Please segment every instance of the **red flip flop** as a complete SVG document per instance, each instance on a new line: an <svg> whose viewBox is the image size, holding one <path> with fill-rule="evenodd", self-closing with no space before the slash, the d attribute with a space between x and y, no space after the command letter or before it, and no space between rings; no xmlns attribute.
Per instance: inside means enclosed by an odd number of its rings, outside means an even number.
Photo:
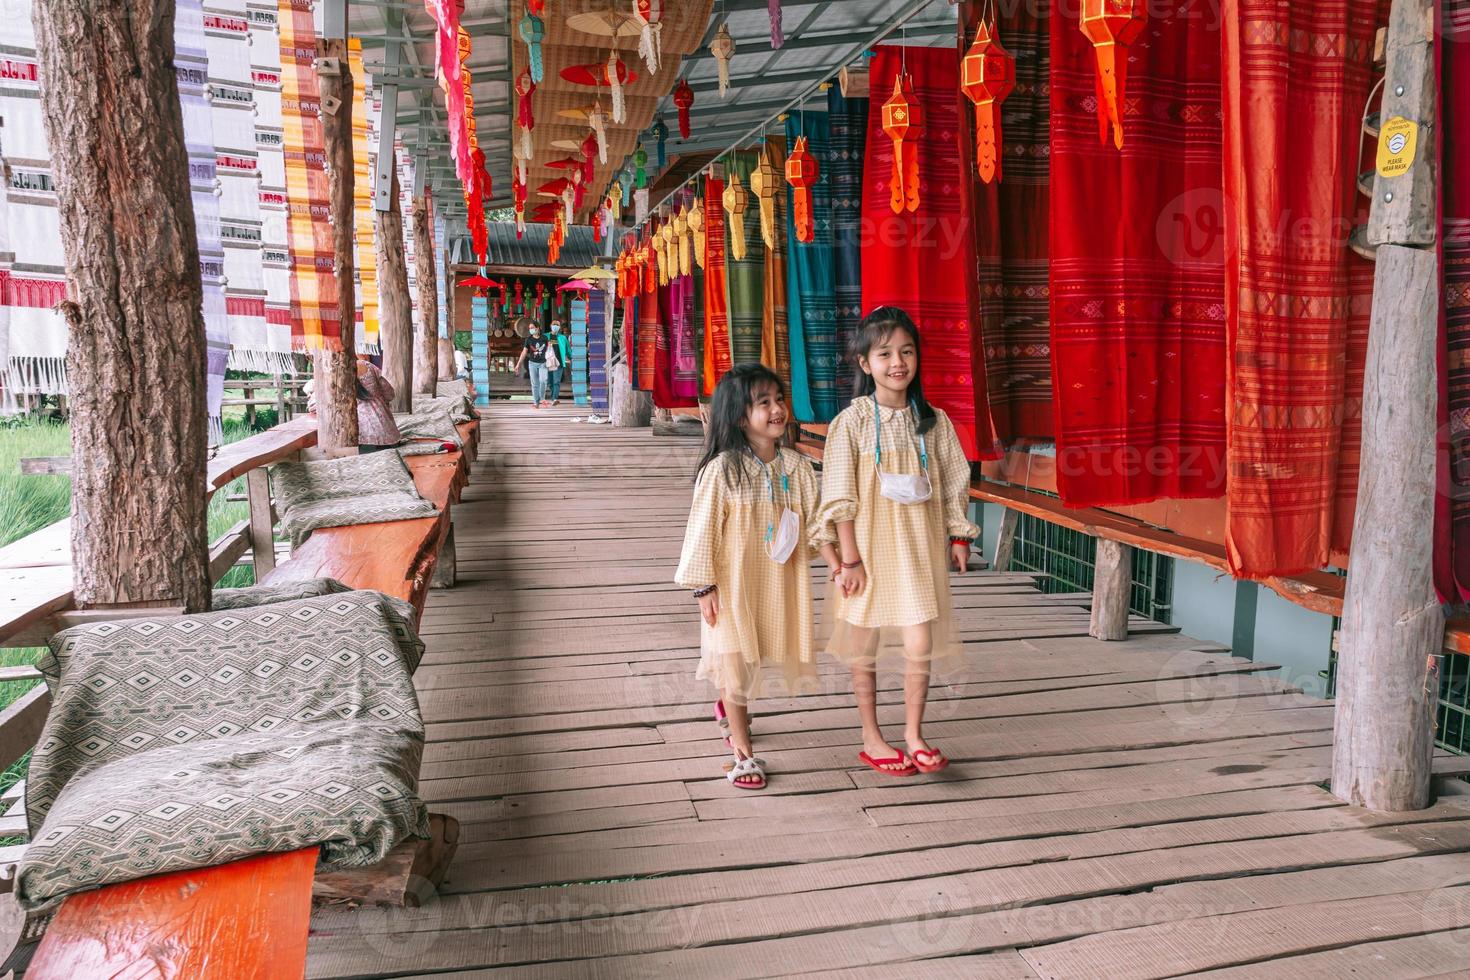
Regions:
<svg viewBox="0 0 1470 980"><path fill-rule="evenodd" d="M916 750L912 752L912 759L919 772L928 774L940 771L946 768L951 763L943 754L941 750L932 749L930 750ZM931 760L938 760L927 762L922 761L921 756L926 756Z"/></svg>
<svg viewBox="0 0 1470 980"><path fill-rule="evenodd" d="M859 759L872 769L886 775L899 777L912 776L920 771L914 762L902 754L888 759L875 759L864 751L859 753ZM906 763L905 767L900 769L890 769L882 767L895 763Z"/></svg>

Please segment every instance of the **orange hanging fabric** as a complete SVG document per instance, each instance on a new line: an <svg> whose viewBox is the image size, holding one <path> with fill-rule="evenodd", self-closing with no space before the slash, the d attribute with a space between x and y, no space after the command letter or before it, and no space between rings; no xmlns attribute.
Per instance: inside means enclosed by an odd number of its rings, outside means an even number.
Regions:
<svg viewBox="0 0 1470 980"><path fill-rule="evenodd" d="M974 43L961 61L961 88L974 104L976 141L975 159L980 178L985 184L1001 178L1001 149L1002 142L1000 105L1015 87L1015 62L1013 56L999 43L994 22L983 21L978 25Z"/></svg>
<svg viewBox="0 0 1470 980"><path fill-rule="evenodd" d="M1127 66L1126 52L1121 50L1140 36L1147 20L1146 0L1082 0L1080 30L1094 46L1097 64L1096 90L1100 140L1105 142L1111 121L1115 146L1121 150L1124 141L1122 108Z"/></svg>
<svg viewBox="0 0 1470 980"><path fill-rule="evenodd" d="M814 241L814 220L811 189L817 182L820 172L816 159L810 152L806 135L798 137L785 165L786 179L793 189L793 204L792 219L798 242L809 243Z"/></svg>
<svg viewBox="0 0 1470 980"><path fill-rule="evenodd" d="M917 211L920 203L918 148L924 125L923 107L914 98L911 77L903 70L894 79L893 95L882 106L882 129L892 139L894 151L890 208L897 214Z"/></svg>

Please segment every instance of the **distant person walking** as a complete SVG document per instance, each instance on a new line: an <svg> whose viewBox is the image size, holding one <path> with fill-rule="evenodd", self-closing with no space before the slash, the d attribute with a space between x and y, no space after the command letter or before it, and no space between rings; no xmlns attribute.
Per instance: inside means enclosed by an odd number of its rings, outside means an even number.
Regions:
<svg viewBox="0 0 1470 980"><path fill-rule="evenodd" d="M519 374L523 365L528 365L532 392L533 408L539 409L542 405L545 397L548 378L548 371L546 362L549 345L548 339L542 336L541 327L533 323L524 342L523 349L516 363L515 373Z"/></svg>
<svg viewBox="0 0 1470 980"><path fill-rule="evenodd" d="M550 335L549 340L556 343L558 366L552 369L548 360L548 375L550 399L553 405L559 404L560 388L562 380L568 371L570 346L568 336L563 330L559 320L553 319L550 324Z"/></svg>

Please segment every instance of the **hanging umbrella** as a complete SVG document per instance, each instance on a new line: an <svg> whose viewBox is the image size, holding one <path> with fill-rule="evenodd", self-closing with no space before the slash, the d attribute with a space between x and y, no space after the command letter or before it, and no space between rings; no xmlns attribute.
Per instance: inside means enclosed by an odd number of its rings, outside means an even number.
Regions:
<svg viewBox="0 0 1470 980"><path fill-rule="evenodd" d="M556 292L576 291L585 292L596 288L593 283L580 279L574 279L558 287Z"/></svg>
<svg viewBox="0 0 1470 980"><path fill-rule="evenodd" d="M578 271L571 274L572 278L594 282L601 280L612 280L617 278L616 274L608 270L596 266L592 266Z"/></svg>
<svg viewBox="0 0 1470 980"><path fill-rule="evenodd" d="M554 180L546 182L537 188L538 194L560 197L564 190L572 186L571 181L567 178L559 178Z"/></svg>
<svg viewBox="0 0 1470 980"><path fill-rule="evenodd" d="M566 170L581 169L583 165L583 161L579 159L575 159L571 157L565 157L557 160L550 161L545 164L547 168ZM580 144L578 147L580 151Z"/></svg>
<svg viewBox="0 0 1470 980"><path fill-rule="evenodd" d="M606 64L589 64L573 65L561 70L560 75L563 79L574 84L595 87L607 87L611 84ZM624 85L630 84L639 78L638 73L628 68L625 62L617 59L617 80Z"/></svg>
<svg viewBox="0 0 1470 980"><path fill-rule="evenodd" d="M481 291L482 295L485 290L495 288L503 288L502 283L489 279L482 275L478 274L459 281L458 285L472 288Z"/></svg>

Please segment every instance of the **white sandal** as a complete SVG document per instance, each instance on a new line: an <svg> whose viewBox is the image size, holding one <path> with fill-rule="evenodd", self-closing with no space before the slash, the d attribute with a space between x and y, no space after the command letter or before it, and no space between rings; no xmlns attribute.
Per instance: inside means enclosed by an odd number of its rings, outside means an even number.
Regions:
<svg viewBox="0 0 1470 980"><path fill-rule="evenodd" d="M726 779L738 789L755 790L764 789L767 784L764 760L753 757L740 758L737 753L735 763L726 773ZM736 780L750 776L758 776L760 781L756 783L741 783Z"/></svg>

